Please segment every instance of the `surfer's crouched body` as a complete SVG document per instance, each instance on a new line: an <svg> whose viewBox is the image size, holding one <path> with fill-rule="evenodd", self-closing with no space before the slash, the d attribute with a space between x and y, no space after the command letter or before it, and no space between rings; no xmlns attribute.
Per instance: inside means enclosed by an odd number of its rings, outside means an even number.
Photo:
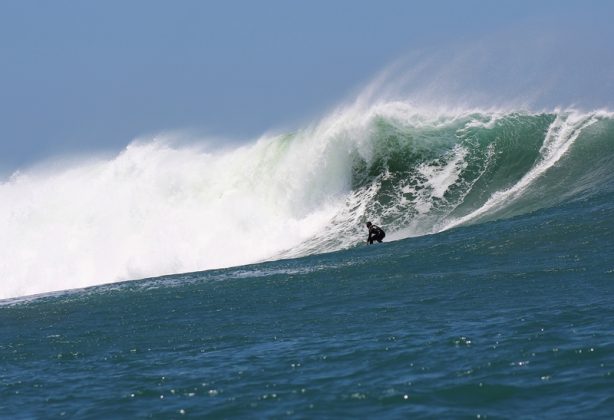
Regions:
<svg viewBox="0 0 614 420"><path fill-rule="evenodd" d="M385 236L385 232L379 227L375 225L370 222L367 222L366 225L369 230L369 235L367 241L369 244L373 244L374 241L381 243Z"/></svg>

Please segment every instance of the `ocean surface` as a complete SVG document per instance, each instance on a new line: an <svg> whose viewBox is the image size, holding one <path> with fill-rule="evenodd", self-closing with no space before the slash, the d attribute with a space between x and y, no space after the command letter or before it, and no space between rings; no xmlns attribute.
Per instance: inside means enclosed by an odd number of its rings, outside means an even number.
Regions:
<svg viewBox="0 0 614 420"><path fill-rule="evenodd" d="M134 143L117 156L25 169L0 182L0 418L179 418L183 417L302 418L613 418L614 409L614 116L608 111L555 110L546 112L498 111L428 112L392 102L337 111L317 124L289 134L264 136L251 143L225 150L175 145L168 138ZM366 220L382 226L388 232L384 244L366 245Z"/></svg>

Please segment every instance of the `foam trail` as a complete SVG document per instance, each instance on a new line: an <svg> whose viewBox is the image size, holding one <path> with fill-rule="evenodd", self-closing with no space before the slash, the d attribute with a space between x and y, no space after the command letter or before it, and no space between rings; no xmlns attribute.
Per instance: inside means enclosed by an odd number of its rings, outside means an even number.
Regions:
<svg viewBox="0 0 614 420"><path fill-rule="evenodd" d="M568 116L558 115L550 127L540 151L543 160L527 173L512 188L495 192L487 202L480 208L462 217L447 221L435 231L443 231L467 223L495 210L516 199L533 183L550 168L557 163L562 156L566 153L583 130L599 120L592 114L572 114Z"/></svg>

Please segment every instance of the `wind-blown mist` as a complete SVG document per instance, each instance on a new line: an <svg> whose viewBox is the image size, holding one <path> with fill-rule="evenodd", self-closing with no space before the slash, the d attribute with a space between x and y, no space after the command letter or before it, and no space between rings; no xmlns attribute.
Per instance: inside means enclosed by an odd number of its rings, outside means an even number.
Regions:
<svg viewBox="0 0 614 420"><path fill-rule="evenodd" d="M571 32L567 29L551 28L544 24L531 27L513 29L492 34L490 38L466 44L440 46L412 52L385 70L379 84L373 84L369 96L388 99L395 98L407 99L422 106L464 109L476 107L480 108L550 110L559 107L571 107L583 109L613 108L614 101L614 50L610 41L597 33L590 34Z"/></svg>

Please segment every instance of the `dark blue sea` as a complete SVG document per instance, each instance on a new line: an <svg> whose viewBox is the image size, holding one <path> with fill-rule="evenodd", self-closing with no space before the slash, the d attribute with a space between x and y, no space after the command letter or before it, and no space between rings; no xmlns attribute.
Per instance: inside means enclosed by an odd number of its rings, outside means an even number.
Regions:
<svg viewBox="0 0 614 420"><path fill-rule="evenodd" d="M33 295L13 293L0 302L0 417L10 419L35 418L509 418L612 418L614 414L614 127L610 115L595 113L573 118L573 114L512 114L494 118L474 114L425 127L413 121L400 128L398 120L375 118L376 150L367 157L354 149L347 153L351 160L346 211L338 211L326 229L293 248L258 263L76 288ZM368 218L388 231L383 244L366 245L364 222ZM27 278L44 292L48 272ZM297 137L284 137L281 154ZM164 244L170 252L182 243ZM267 246L266 237L252 247ZM107 264L116 263L108 253Z"/></svg>

